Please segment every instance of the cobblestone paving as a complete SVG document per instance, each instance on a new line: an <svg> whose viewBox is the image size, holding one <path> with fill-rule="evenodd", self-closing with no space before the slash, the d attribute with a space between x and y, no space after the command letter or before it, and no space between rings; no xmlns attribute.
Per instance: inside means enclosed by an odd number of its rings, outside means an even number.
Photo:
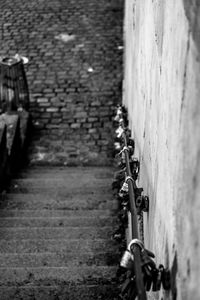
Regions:
<svg viewBox="0 0 200 300"><path fill-rule="evenodd" d="M0 0L0 55L13 55L18 53L29 58L29 62L26 68L31 98L31 110L37 135L37 142L34 146L33 159L65 162L74 161L81 163L92 161L101 161L109 156L111 151L111 142L110 133L112 126L112 118L114 106L121 100L122 72L122 36L123 0L117 0L36 0L23 1L18 0Z"/></svg>

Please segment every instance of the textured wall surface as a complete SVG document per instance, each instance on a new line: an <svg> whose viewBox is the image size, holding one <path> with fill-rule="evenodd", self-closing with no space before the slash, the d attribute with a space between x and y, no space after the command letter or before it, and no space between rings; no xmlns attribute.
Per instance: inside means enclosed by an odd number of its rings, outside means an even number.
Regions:
<svg viewBox="0 0 200 300"><path fill-rule="evenodd" d="M162 263L170 268L172 272L172 288L170 292L153 293L152 299L169 299L196 300L200 299L200 225L199 220L200 214L200 89L199 36L200 32L199 15L199 5L197 1L190 1L174 0L168 1L148 0L144 1L134 0L126 0L125 27L125 60L124 103L128 107L130 124L137 146L137 154L141 162L141 170L139 184L150 197L150 212L144 216L145 246L155 252L157 264Z"/></svg>
<svg viewBox="0 0 200 300"><path fill-rule="evenodd" d="M1 27L0 34L0 55L13 55L17 53L29 57L29 63L26 68L31 97L31 108L37 140L34 144L32 159L36 160L69 163L101 163L109 159L111 151L111 136L113 108L121 99L122 63L122 54L123 0L49 0L33 0L29 1L11 0L0 1L0 23Z"/></svg>

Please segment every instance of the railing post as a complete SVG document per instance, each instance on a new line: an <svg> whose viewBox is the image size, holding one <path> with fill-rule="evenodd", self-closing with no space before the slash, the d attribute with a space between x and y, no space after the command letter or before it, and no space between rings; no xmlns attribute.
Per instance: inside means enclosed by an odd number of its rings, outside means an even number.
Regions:
<svg viewBox="0 0 200 300"><path fill-rule="evenodd" d="M29 101L29 94L27 81L24 69L23 60L18 56L14 57L5 57L0 59L0 111L5 112L15 111L19 109L28 109Z"/></svg>
<svg viewBox="0 0 200 300"><path fill-rule="evenodd" d="M4 123L0 121L0 193L4 188L6 183L7 177L7 163L8 157L7 140L7 129L5 123Z"/></svg>

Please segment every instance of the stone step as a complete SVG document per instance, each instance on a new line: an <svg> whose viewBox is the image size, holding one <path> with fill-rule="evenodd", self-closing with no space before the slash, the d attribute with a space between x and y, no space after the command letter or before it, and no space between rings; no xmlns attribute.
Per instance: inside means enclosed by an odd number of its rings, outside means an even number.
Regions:
<svg viewBox="0 0 200 300"><path fill-rule="evenodd" d="M0 239L0 254L13 253L42 253L46 252L51 253L55 253L60 252L72 254L74 253L79 254L86 252L90 253L93 252L100 252L113 251L113 253L117 253L119 247L117 243L112 240L103 238L87 239L83 238L75 239L34 239L29 237L29 239L11 239L13 240Z"/></svg>
<svg viewBox="0 0 200 300"><path fill-rule="evenodd" d="M93 167L95 166L88 167L84 167L78 166L78 167L56 166L31 166L31 168L27 168L23 170L18 174L17 178L26 178L24 179L31 178L42 179L42 180L47 178L50 179L54 179L55 177L59 180L60 179L69 180L73 179L74 180L72 181L77 180L77 182L84 180L87 182L96 181L98 182L102 180L107 180L109 183L109 180L113 177L114 169L113 171L111 167Z"/></svg>
<svg viewBox="0 0 200 300"><path fill-rule="evenodd" d="M34 185L41 186L41 183L44 182L45 186L49 184L55 183L57 187L68 184L70 185L77 186L83 188L84 186L91 187L95 185L104 186L112 186L108 184L111 183L112 177L113 179L113 174L107 178L103 177L101 178L96 176L88 177L87 174L81 174L78 177L76 172L74 175L63 174L65 173L57 174L55 173L50 176L42 176L39 172L38 175L34 174L31 175L27 177L19 176L12 179L12 186L19 183L31 185L32 182Z"/></svg>
<svg viewBox="0 0 200 300"><path fill-rule="evenodd" d="M95 226L111 226L115 224L116 223L114 219L115 218L109 218L102 216L92 217L88 216L84 216L85 217L33 217L1 217L0 220L0 228L11 227L68 227Z"/></svg>
<svg viewBox="0 0 200 300"><path fill-rule="evenodd" d="M113 227L112 226L98 227L91 227L87 226L89 227L59 227L61 228L53 227L32 227L34 228L18 227L16 228L12 227L0 228L0 239L10 240L11 239L29 239L30 237L33 239L73 239L84 238L86 239L107 238L109 239L112 235L113 231Z"/></svg>
<svg viewBox="0 0 200 300"><path fill-rule="evenodd" d="M34 253L0 254L0 267L10 268L11 267L44 267L42 266L49 267L67 267L71 268L81 266L93 266L91 265L100 266L112 266L118 263L120 258L119 254L112 252L112 248L110 251L105 252L99 251L95 253L91 251L85 252L80 252L69 253L65 252L49 253Z"/></svg>
<svg viewBox="0 0 200 300"><path fill-rule="evenodd" d="M16 285L21 286L25 285L29 286L34 285L32 286L38 285L43 286L58 285L62 284L63 285L72 283L76 282L78 284L82 283L99 284L107 284L115 280L116 268L115 266L84 266L76 267L76 266L71 268L65 267L29 267L25 268L21 267L15 268L0 268L0 285L7 286L11 286Z"/></svg>
<svg viewBox="0 0 200 300"><path fill-rule="evenodd" d="M108 194L101 194L103 193L97 194L85 195L83 191L79 194L73 193L64 195L59 192L55 195L49 194L50 195L44 194L35 193L23 194L5 194L0 197L1 201L0 202L0 209L25 209L29 210L34 208L36 210L42 209L69 210L79 210L83 209L87 210L96 209L109 209L114 210L118 208L118 203L116 199L114 199L112 195Z"/></svg>
<svg viewBox="0 0 200 300"><path fill-rule="evenodd" d="M104 186L109 189L111 186L111 182L113 175L110 169L104 168L100 168L100 169L92 167L88 168L82 167L84 168L69 168L39 168L35 169L30 168L18 175L18 177L12 180L12 184L11 187L16 188L17 186L21 186L25 185L28 187L34 186L44 188L48 186L57 187L65 187L65 186L73 188L88 188L93 187Z"/></svg>
<svg viewBox="0 0 200 300"><path fill-rule="evenodd" d="M96 299L109 300L117 298L118 293L116 281L116 270L121 256L117 243L113 241L111 237L115 229L117 202L112 195L110 182L113 173L110 168L82 168L54 167L50 168L36 167L24 171L12 182L10 190L2 195L0 200L0 299L4 300L9 299L21 299L54 300L61 299L66 300L83 299L92 300Z"/></svg>
<svg viewBox="0 0 200 300"><path fill-rule="evenodd" d="M91 285L87 284L71 284L69 285L63 284L51 286L35 286L31 285L17 286L1 286L0 291L0 299L5 300L31 300L35 299L40 300L57 300L55 299L64 300L92 300L96 299L101 300L117 300L119 292L116 284L111 283L109 284L100 284L102 285L95 284Z"/></svg>
<svg viewBox="0 0 200 300"><path fill-rule="evenodd" d="M81 180L80 184L78 181L75 182L60 180L57 178L55 179L28 179L24 179L12 180L12 183L9 188L9 193L37 193L51 195L57 194L65 196L69 196L72 194L81 194L84 192L85 195L96 195L102 194L102 191L108 195L109 193L111 196L111 185L107 183L103 183L99 182L95 184L93 182L85 183L83 184Z"/></svg>
<svg viewBox="0 0 200 300"><path fill-rule="evenodd" d="M31 218L29 217L36 218L48 218L55 217L55 218L59 217L63 217L72 218L70 217L79 218L86 217L97 218L101 218L107 217L111 218L116 216L115 212L108 209L96 210L95 209L91 210L58 210L44 209L40 210L34 209L30 210L18 209L6 209L6 208L0 210L0 218L4 218L8 217L8 218L12 217L23 218Z"/></svg>

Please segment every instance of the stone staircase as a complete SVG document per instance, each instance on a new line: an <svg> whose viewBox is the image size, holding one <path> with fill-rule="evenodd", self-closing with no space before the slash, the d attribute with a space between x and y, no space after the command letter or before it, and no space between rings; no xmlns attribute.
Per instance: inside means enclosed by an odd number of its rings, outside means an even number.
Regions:
<svg viewBox="0 0 200 300"><path fill-rule="evenodd" d="M118 292L115 279L116 268L119 258L118 245L111 239L116 223L116 212L117 204L112 195L110 182L113 174L111 169L104 167L32 167L22 172L19 177L12 180L9 190L1 194L0 215L0 300L15 299L39 299L43 300L60 299L70 300L75 299L83 299L87 300L96 299L117 299Z"/></svg>

